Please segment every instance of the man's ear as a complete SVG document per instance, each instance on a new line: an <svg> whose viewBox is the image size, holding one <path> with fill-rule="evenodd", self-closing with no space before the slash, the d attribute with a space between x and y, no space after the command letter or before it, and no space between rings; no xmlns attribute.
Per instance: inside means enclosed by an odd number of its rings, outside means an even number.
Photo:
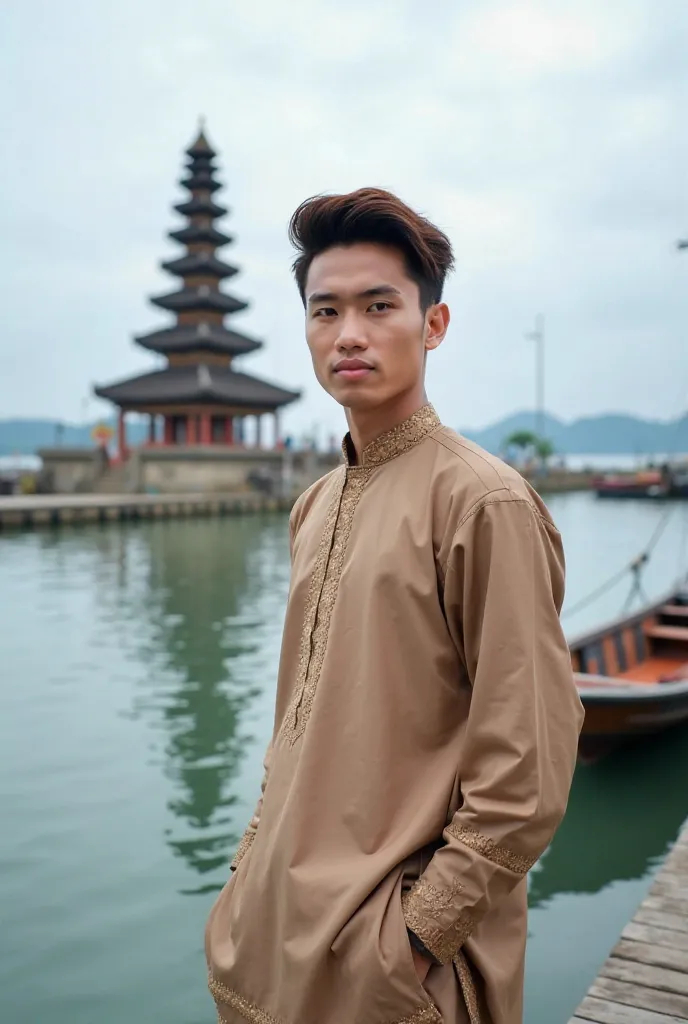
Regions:
<svg viewBox="0 0 688 1024"><path fill-rule="evenodd" d="M448 306L444 303L437 303L428 308L426 315L425 342L426 352L436 349L441 344L445 337L450 321L450 314Z"/></svg>

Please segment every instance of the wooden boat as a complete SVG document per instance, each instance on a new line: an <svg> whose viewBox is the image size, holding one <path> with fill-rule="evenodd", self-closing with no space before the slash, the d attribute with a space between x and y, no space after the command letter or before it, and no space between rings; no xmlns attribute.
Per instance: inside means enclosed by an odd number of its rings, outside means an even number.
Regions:
<svg viewBox="0 0 688 1024"><path fill-rule="evenodd" d="M601 498L643 498L665 496L666 488L661 470L646 470L633 473L609 473L596 476L593 480L593 488L597 496Z"/></svg>
<svg viewBox="0 0 688 1024"><path fill-rule="evenodd" d="M589 762L597 759L622 741L647 735L688 720L688 585L668 595L661 601L631 616L614 622L602 629L573 640L570 647L575 679L586 714L579 746L579 760Z"/></svg>
<svg viewBox="0 0 688 1024"><path fill-rule="evenodd" d="M598 498L650 498L655 499L688 498L688 463L681 462L666 465L658 469L651 469L629 473L610 473L599 475L593 478L592 486Z"/></svg>

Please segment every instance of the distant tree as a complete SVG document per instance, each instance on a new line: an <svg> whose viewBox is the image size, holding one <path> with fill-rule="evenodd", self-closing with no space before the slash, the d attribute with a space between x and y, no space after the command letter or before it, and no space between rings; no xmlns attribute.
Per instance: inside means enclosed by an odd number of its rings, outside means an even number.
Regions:
<svg viewBox="0 0 688 1024"><path fill-rule="evenodd" d="M507 449L512 448L520 449L524 454L530 449L535 449L538 441L536 434L527 430L517 430L506 438L504 444Z"/></svg>
<svg viewBox="0 0 688 1024"><path fill-rule="evenodd" d="M504 440L505 449L519 449L524 460L536 457L541 468L545 467L548 459L554 454L555 448L550 440L527 430L516 430Z"/></svg>
<svg viewBox="0 0 688 1024"><path fill-rule="evenodd" d="M535 451L538 457L543 464L555 453L555 448L552 442L547 438L536 438Z"/></svg>

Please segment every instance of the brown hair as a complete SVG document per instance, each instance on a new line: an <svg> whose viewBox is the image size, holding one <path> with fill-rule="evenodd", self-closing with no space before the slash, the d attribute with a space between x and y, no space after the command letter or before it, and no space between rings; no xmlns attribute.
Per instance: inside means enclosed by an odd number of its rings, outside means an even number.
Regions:
<svg viewBox="0 0 688 1024"><path fill-rule="evenodd" d="M298 253L292 269L305 306L305 284L309 268L314 257L334 246L347 246L362 242L371 242L395 248L403 254L409 276L419 285L421 309L441 300L445 276L454 266L452 247L446 235L428 220L415 212L392 193L379 188L363 188L347 194L314 196L304 201L293 214L289 226L289 238Z"/></svg>

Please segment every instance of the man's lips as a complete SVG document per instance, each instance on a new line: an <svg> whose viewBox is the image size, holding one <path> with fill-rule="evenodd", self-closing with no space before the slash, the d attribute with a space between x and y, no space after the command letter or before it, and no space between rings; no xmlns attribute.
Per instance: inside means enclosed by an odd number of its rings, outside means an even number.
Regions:
<svg viewBox="0 0 688 1024"><path fill-rule="evenodd" d="M373 369L371 365L361 360L353 359L349 360L343 360L334 366L334 373L340 377L349 380L356 380L364 377L371 373Z"/></svg>

